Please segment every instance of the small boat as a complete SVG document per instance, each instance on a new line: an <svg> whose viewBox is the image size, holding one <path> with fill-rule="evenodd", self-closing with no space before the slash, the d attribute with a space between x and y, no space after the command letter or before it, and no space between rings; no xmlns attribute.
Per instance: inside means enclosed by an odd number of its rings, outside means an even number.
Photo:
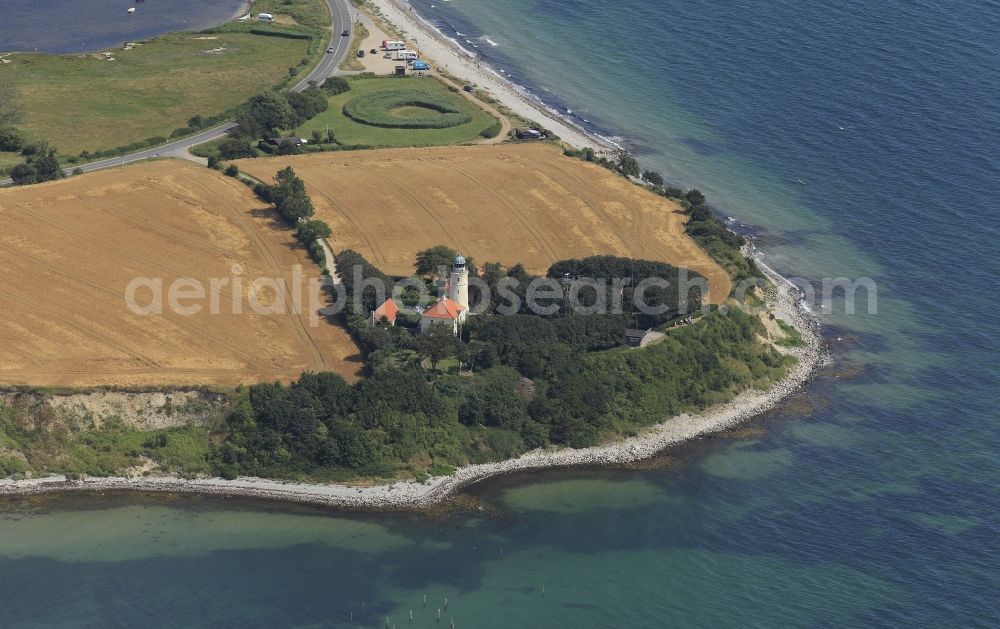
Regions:
<svg viewBox="0 0 1000 629"><path fill-rule="evenodd" d="M798 182L801 186L805 186L806 185L806 181L799 179Z"/></svg>
<svg viewBox="0 0 1000 629"><path fill-rule="evenodd" d="M134 14L136 10L135 6L131 8L127 9L127 13L132 14Z"/></svg>

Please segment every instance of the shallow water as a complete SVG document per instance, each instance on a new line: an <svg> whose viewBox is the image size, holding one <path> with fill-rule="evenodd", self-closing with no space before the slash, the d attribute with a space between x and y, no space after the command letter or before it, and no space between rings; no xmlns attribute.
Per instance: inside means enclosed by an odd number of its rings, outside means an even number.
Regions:
<svg viewBox="0 0 1000 629"><path fill-rule="evenodd" d="M650 471L550 472L486 482L471 491L483 507L432 518L400 515L351 516L314 512L276 513L252 504L214 501L96 503L72 499L0 524L0 624L90 626L113 620L125 625L321 625L361 626L446 626L453 614L457 627L647 626L990 625L1000 624L999 435L995 406L1000 320L995 305L998 177L1000 8L957 3L770 2L642 1L460 0L415 5L476 38L489 36L489 58L539 93L559 94L559 103L641 149L644 164L663 170L674 181L703 188L725 213L751 226L777 270L810 278L869 275L879 281L878 315L825 316L836 362L800 395L744 433L705 440L681 449ZM435 616L448 597L441 625Z"/></svg>
<svg viewBox="0 0 1000 629"><path fill-rule="evenodd" d="M195 31L215 26L235 17L246 4L245 0L141 0L7 0L0 4L0 51L34 51L52 53L70 53L96 51L174 31ZM137 8L133 15L126 12L130 8Z"/></svg>

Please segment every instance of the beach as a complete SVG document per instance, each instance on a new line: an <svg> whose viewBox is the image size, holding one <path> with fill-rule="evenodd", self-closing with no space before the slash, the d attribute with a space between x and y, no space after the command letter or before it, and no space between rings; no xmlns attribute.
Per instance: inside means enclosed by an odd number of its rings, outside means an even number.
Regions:
<svg viewBox="0 0 1000 629"><path fill-rule="evenodd" d="M618 148L610 142L587 132L568 119L559 115L543 104L539 99L517 87L486 64L480 62L467 51L446 37L407 6L394 0L371 0L371 4L376 7L381 17L393 25L406 39L414 44L423 57L429 59L433 66L482 89L504 106L519 116L538 123L559 136L561 140L577 148L589 147L598 150L610 150Z"/></svg>
<svg viewBox="0 0 1000 629"><path fill-rule="evenodd" d="M422 510L441 502L459 489L491 477L542 469L569 467L623 466L650 458L670 447L736 426L773 408L805 384L822 358L821 337L817 322L801 304L797 291L782 278L763 266L774 285L768 296L769 305L776 316L795 326L801 333L806 346L787 350L799 361L784 378L764 391L747 390L730 401L696 414L684 414L670 418L634 437L585 449L551 448L531 451L518 458L495 463L472 465L459 468L450 476L434 477L426 482L404 481L372 486L355 486L344 484L308 484L256 478L240 478L233 480L218 478L185 479L173 476L103 477L72 480L59 476L22 480L0 479L0 495L29 495L65 492L100 492L113 491L187 493L223 496L236 496L358 510Z"/></svg>

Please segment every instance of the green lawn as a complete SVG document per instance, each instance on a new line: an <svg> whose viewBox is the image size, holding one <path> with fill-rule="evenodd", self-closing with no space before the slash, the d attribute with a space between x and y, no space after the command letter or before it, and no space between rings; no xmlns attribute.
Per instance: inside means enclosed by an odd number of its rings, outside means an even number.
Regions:
<svg viewBox="0 0 1000 629"><path fill-rule="evenodd" d="M253 4L251 10L254 16L260 13L269 13L275 16L280 24L290 22L296 24L311 27L320 27L325 28L330 25L330 16L323 0L256 0Z"/></svg>
<svg viewBox="0 0 1000 629"><path fill-rule="evenodd" d="M0 75L10 78L18 86L26 119L20 128L30 140L47 140L64 155L115 148L158 136L167 137L196 114L208 118L234 108L254 94L289 80L289 70L310 55L310 40L251 34L249 28L267 28L255 25L228 26L211 33L176 33L156 38L129 50L112 50L114 61L104 60L97 54L66 56L31 54L11 55L11 63L0 66ZM324 42L313 45L313 60Z"/></svg>
<svg viewBox="0 0 1000 629"><path fill-rule="evenodd" d="M6 173L15 165L24 160L18 153L0 152L0 174Z"/></svg>
<svg viewBox="0 0 1000 629"><path fill-rule="evenodd" d="M294 133L308 138L313 130L325 131L328 126L334 130L338 144L348 146L359 145L377 147L399 147L461 144L479 139L480 132L495 123L495 118L460 95L450 92L446 86L432 78L402 78L389 77L372 79L351 79L351 91L330 98L330 109L301 125ZM343 107L347 102L364 94L391 89L411 89L415 88L430 91L445 98L462 112L472 117L469 122L453 127L441 129L397 129L369 126L350 119L343 114ZM421 113L409 108L402 108L397 114L401 117L411 117Z"/></svg>

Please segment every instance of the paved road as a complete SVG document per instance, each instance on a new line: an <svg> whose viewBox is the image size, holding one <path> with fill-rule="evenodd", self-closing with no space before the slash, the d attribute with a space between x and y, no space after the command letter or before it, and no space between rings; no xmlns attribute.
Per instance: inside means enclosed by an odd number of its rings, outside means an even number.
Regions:
<svg viewBox="0 0 1000 629"><path fill-rule="evenodd" d="M320 62L314 69L292 88L295 91L302 91L307 88L310 81L320 82L337 73L337 68L350 51L351 36L342 36L341 32L346 29L353 33L354 14L348 0L326 0L332 19L331 34L331 45L334 49L333 53L324 53ZM195 146L223 137L236 125L232 122L227 122L194 135L162 145L121 156L80 164L64 169L68 175L78 167L85 173L170 154L178 155ZM0 186L8 185L13 182L9 179L0 180Z"/></svg>

